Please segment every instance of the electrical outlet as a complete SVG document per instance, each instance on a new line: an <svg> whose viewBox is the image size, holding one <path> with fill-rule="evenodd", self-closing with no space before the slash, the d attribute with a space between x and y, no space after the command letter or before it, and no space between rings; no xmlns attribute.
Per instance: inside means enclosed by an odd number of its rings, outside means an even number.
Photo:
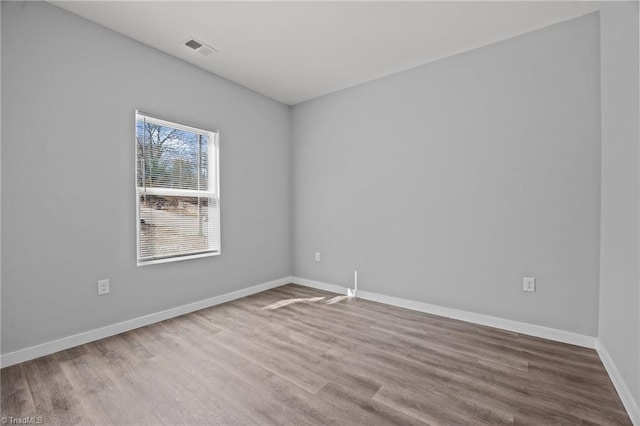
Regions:
<svg viewBox="0 0 640 426"><path fill-rule="evenodd" d="M316 262L320 262L321 258L320 256L320 252L315 252L315 260Z"/></svg>
<svg viewBox="0 0 640 426"><path fill-rule="evenodd" d="M106 280L99 280L98 283L98 295L102 295L107 294L110 292L110 284L109 279L104 279Z"/></svg>
<svg viewBox="0 0 640 426"><path fill-rule="evenodd" d="M524 277L523 280L523 291L526 292L535 292L535 285L536 285L534 277Z"/></svg>

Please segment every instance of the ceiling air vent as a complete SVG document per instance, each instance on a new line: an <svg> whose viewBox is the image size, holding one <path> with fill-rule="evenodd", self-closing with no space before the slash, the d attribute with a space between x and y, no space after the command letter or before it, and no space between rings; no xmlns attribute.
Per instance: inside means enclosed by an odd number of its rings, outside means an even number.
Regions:
<svg viewBox="0 0 640 426"><path fill-rule="evenodd" d="M184 45L193 50L205 56L206 56L217 50L210 46L209 46L202 42L192 37L190 37L183 42Z"/></svg>

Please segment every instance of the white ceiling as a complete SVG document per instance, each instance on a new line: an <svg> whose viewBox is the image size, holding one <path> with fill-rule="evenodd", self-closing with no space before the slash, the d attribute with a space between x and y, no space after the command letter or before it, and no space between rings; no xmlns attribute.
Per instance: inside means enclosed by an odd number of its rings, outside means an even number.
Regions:
<svg viewBox="0 0 640 426"><path fill-rule="evenodd" d="M218 2L52 1L55 5L284 103L291 105L435 60L511 37L598 10L599 3L590 1L508 2L275 2ZM190 35L216 48L218 52L205 57L180 44Z"/></svg>

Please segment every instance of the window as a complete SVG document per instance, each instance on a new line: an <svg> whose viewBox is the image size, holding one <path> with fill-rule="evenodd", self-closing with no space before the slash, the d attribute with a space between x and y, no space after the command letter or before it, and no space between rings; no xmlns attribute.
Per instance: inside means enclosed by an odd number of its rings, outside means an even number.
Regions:
<svg viewBox="0 0 640 426"><path fill-rule="evenodd" d="M218 132L207 131L160 119L136 111L136 191L137 223L137 261L141 265L194 258L220 254L220 219L218 157Z"/></svg>

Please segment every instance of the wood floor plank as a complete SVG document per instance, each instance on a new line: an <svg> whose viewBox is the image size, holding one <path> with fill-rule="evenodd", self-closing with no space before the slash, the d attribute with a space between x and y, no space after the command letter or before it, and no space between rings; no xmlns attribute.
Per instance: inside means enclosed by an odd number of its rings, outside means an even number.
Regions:
<svg viewBox="0 0 640 426"><path fill-rule="evenodd" d="M336 298L334 293L293 285L287 285L0 370L1 416L43 416L44 424L67 425L325 425L329 424L406 425L510 424L525 425L627 425L631 423L596 352L588 349L358 299Z"/></svg>
<svg viewBox="0 0 640 426"><path fill-rule="evenodd" d="M330 383L319 392L318 397L332 405L334 411L338 413L341 419L340 424L392 425L419 425L423 423L399 411L375 400L374 395L370 395L368 392L362 393L355 389L334 383Z"/></svg>
<svg viewBox="0 0 640 426"><path fill-rule="evenodd" d="M274 351L270 351L268 346L256 344L249 339L237 338L237 336L220 333L211 337L211 341L215 344L221 345L237 355L246 359L279 376L284 378L307 392L314 394L329 382L324 377L305 368L303 359L290 359L284 363L281 355Z"/></svg>
<svg viewBox="0 0 640 426"><path fill-rule="evenodd" d="M81 408L78 394L74 392L73 386L68 379L54 355L40 358L21 365L34 402L34 411L24 415L42 417L55 424L67 424L71 425L92 424L91 420ZM22 417L21 413L9 414L14 417Z"/></svg>
<svg viewBox="0 0 640 426"><path fill-rule="evenodd" d="M6 418L15 413L22 413L26 412L35 413L35 406L22 366L18 365L13 368L5 368L0 371L0 416Z"/></svg>

